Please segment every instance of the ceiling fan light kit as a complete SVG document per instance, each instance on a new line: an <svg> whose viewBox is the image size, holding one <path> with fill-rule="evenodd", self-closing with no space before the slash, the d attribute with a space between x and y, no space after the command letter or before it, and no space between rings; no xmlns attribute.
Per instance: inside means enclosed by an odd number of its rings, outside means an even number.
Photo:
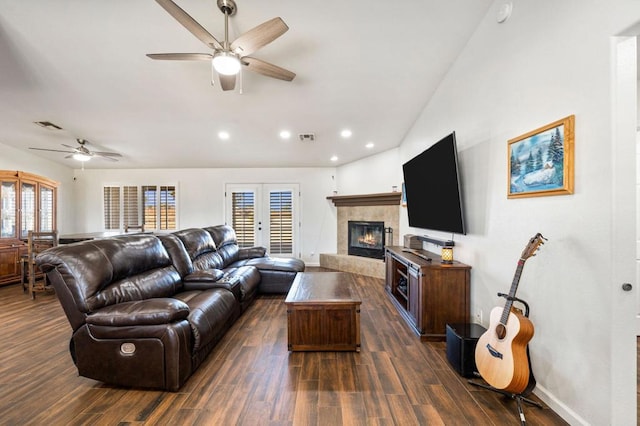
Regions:
<svg viewBox="0 0 640 426"><path fill-rule="evenodd" d="M184 27L207 46L214 53L180 53L146 54L149 58L157 60L210 60L213 73L218 73L218 80L223 91L234 90L236 86L237 74L241 76L240 71L243 65L249 70L265 76L291 82L295 77L295 73L264 61L248 56L278 38L287 31L288 27L281 18L277 17L262 23L239 36L233 42L229 42L228 25L229 17L235 15L237 11L237 6L234 0L217 0L217 6L225 16L224 41L220 42L172 0L156 0L166 11ZM212 78L212 85L215 78Z"/></svg>
<svg viewBox="0 0 640 426"><path fill-rule="evenodd" d="M236 55L230 52L216 52L213 57L212 62L214 69L219 73L225 75L235 75L239 73L241 66L240 61Z"/></svg>
<svg viewBox="0 0 640 426"><path fill-rule="evenodd" d="M72 158L75 160L83 162L89 161L91 158L91 156L83 153L74 153L76 154L72 154Z"/></svg>

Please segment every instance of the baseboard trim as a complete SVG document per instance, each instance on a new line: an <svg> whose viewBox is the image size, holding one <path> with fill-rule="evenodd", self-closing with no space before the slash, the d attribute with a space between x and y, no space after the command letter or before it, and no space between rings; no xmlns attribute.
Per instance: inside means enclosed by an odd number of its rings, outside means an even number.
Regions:
<svg viewBox="0 0 640 426"><path fill-rule="evenodd" d="M539 398L551 409L571 425L580 425L589 426L590 424L567 406L544 387L537 384L533 392Z"/></svg>

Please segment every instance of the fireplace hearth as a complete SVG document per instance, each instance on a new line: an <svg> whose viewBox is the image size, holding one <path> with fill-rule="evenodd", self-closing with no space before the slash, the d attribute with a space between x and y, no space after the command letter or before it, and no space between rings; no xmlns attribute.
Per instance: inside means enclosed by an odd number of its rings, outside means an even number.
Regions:
<svg viewBox="0 0 640 426"><path fill-rule="evenodd" d="M372 221L348 221L348 238L347 242L348 254L351 255L382 259L384 258L385 234L384 222Z"/></svg>

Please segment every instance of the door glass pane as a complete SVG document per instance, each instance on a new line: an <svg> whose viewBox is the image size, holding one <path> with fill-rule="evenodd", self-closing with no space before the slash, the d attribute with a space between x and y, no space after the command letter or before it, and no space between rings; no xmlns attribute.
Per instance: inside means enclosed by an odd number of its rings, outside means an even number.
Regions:
<svg viewBox="0 0 640 426"><path fill-rule="evenodd" d="M171 230L176 229L176 193L175 186L160 186L160 229L165 230Z"/></svg>
<svg viewBox="0 0 640 426"><path fill-rule="evenodd" d="M236 233L237 240L239 247L251 247L255 246L255 192L232 192L232 226Z"/></svg>
<svg viewBox="0 0 640 426"><path fill-rule="evenodd" d="M29 230L35 230L36 199L35 184L27 183L22 183L21 188L21 211L22 215L21 234L21 238L27 238Z"/></svg>
<svg viewBox="0 0 640 426"><path fill-rule="evenodd" d="M270 192L269 197L269 252L272 254L291 254L293 251L293 195L291 191L279 191L277 192Z"/></svg>
<svg viewBox="0 0 640 426"><path fill-rule="evenodd" d="M154 184L153 186L147 185L149 186L142 186L142 192L144 209L144 213L143 224L145 225L145 229L157 229L157 211L158 201L157 188Z"/></svg>
<svg viewBox="0 0 640 426"><path fill-rule="evenodd" d="M16 199L17 201L16 192L16 182L2 182L0 189L1 208L0 225L0 237L16 237Z"/></svg>
<svg viewBox="0 0 640 426"><path fill-rule="evenodd" d="M40 185L40 220L39 227L41 232L49 232L53 231L53 216L54 208L53 189Z"/></svg>

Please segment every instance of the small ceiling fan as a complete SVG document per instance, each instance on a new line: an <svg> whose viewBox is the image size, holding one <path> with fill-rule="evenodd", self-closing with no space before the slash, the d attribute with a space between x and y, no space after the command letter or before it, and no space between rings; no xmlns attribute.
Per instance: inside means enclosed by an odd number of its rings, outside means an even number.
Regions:
<svg viewBox="0 0 640 426"><path fill-rule="evenodd" d="M111 161L119 161L114 157L122 157L122 154L111 152L91 151L86 146L89 142L84 139L76 139L79 145L76 147L65 144L61 144L65 147L69 148L69 150L62 150L39 148L30 147L29 149L35 150L55 152L61 152L70 154L64 157L66 158L72 158L82 162L90 160L91 158L98 157Z"/></svg>
<svg viewBox="0 0 640 426"><path fill-rule="evenodd" d="M162 7L190 32L205 44L208 48L213 49L213 53L178 53L146 54L149 58L159 60L207 60L212 62L212 85L214 80L214 74L218 75L222 90L226 91L235 89L237 75L243 65L249 70L266 76L286 81L292 81L295 77L295 73L264 61L248 56L271 42L283 34L289 29L282 19L278 17L265 22L246 32L230 43L228 36L228 19L236 13L237 7L234 0L217 0L217 6L225 17L225 32L224 41L221 43L202 26L175 3L171 0L156 0Z"/></svg>

